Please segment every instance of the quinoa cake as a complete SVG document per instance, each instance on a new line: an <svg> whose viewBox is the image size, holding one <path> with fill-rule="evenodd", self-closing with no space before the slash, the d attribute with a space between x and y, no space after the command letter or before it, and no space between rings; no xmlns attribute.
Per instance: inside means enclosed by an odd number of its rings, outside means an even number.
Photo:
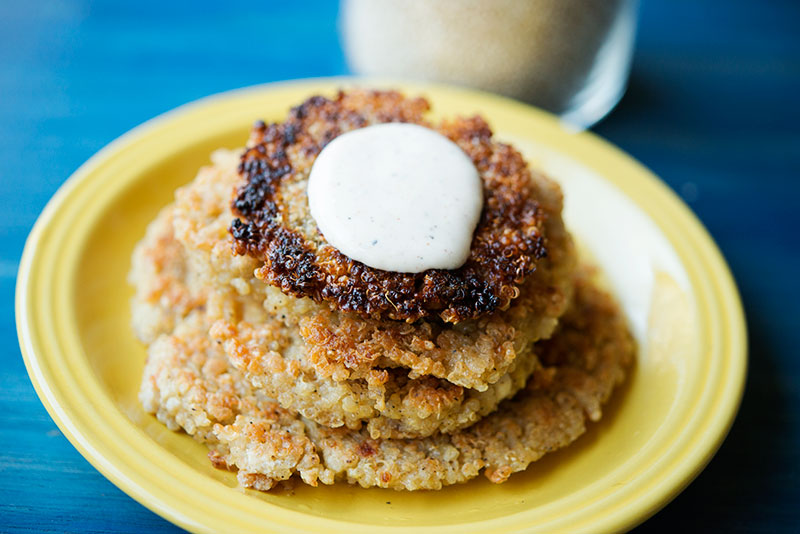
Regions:
<svg viewBox="0 0 800 534"><path fill-rule="evenodd" d="M615 302L576 268L576 250L561 217L563 199L559 185L529 167L514 147L497 142L481 117L457 118L434 123L427 118L428 101L389 91L352 90L327 98L317 95L292 109L284 122L268 124L258 120L243 151L217 150L192 182L176 191L175 200L158 215L135 250L129 282L136 287L132 305L134 332L150 347L139 396L144 408L173 430L181 429L208 445L213 465L237 471L242 486L265 490L296 475L311 486L341 480L353 484L408 490L436 489L473 478L482 471L493 482L502 482L547 452L568 445L601 416L601 408L633 359L634 344ZM462 267L405 273L377 269L348 257L326 241L308 206L308 176L316 158L332 140L353 130L390 122L412 123L439 132L459 155L463 150L478 194L482 183L483 207ZM438 176L451 170L440 166L429 174L415 170L414 176ZM359 142L345 158L352 163L364 146ZM399 183L396 174L387 173L382 186ZM445 213L436 205L418 213ZM411 215L405 224L411 229L418 215ZM368 166L367 179L374 180L374 166Z"/></svg>
<svg viewBox="0 0 800 534"><path fill-rule="evenodd" d="M435 317L452 324L505 308L518 295L521 283L535 270L537 262L548 254L547 235L542 229L546 218L560 221L560 213L546 212L540 205L545 188L553 187L543 175L534 177L520 153L511 146L494 141L491 129L481 117L457 118L434 125L424 118L430 106L424 98L406 98L394 91L340 91L333 99L315 95L291 110L285 122L269 124L261 122L254 127L239 169L244 180L232 205L237 216L231 226L237 254L248 254L261 262L256 276L287 294L329 303L335 309L369 316L411 321ZM413 123L431 128L453 141L472 161L483 184L483 209L464 265L456 269L431 269L418 273L399 273L372 268L348 257L327 242L311 216L306 194L309 174L315 158L330 141L351 130L389 122Z"/></svg>
<svg viewBox="0 0 800 534"><path fill-rule="evenodd" d="M432 376L411 377L407 369L400 367L377 369L363 377L335 380L318 372L317 367L309 363L309 350L295 320L288 325L284 318L249 298L232 292L221 292L206 288L196 295L187 288L194 276L173 236L174 209L169 207L151 224L145 238L136 249L134 265L140 268L135 279L138 291L133 304L134 325L143 341L150 342L159 334L168 333L193 309L202 309L210 336L222 347L231 361L254 387L280 402L283 407L293 410L322 425L358 429L364 424L371 437L423 437L438 432L448 432L467 426L495 409L501 401L512 396L523 387L538 364L532 343L528 343L505 374L482 390L466 388ZM158 331L152 326L161 324L162 330ZM173 289L166 293L165 286Z"/></svg>
<svg viewBox="0 0 800 534"><path fill-rule="evenodd" d="M438 489L447 485L464 482L483 473L491 481L499 484L548 452L564 447L579 437L586 429L586 421L599 421L602 407L616 385L622 382L634 355L634 344L624 320L612 298L585 279L578 280L573 303L550 340L539 342L541 361L547 364L536 371L521 393L499 405L498 410L466 429L419 439L373 439L366 430L334 429L321 426L283 407L251 386L209 335L202 309L194 311L169 335L161 336L150 348L140 395L144 408L173 430L182 429L211 448L209 458L218 467L237 470L241 485L266 490L296 474L308 485L331 484L340 479L366 487L374 486L403 490Z"/></svg>

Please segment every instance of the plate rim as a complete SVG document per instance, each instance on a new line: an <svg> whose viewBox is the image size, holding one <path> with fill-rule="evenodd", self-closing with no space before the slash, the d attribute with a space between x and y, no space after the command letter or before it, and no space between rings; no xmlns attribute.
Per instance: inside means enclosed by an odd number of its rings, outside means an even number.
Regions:
<svg viewBox="0 0 800 534"><path fill-rule="evenodd" d="M653 514L670 501L698 475L713 456L727 435L741 403L747 368L747 336L743 308L733 277L719 249L700 221L669 187L632 157L590 132L575 133L562 126L557 118L525 104L489 93L439 84L357 77L336 77L285 81L258 85L212 95L183 105L147 121L114 140L90 158L67 179L49 201L34 225L26 242L18 271L15 299L17 332L26 369L40 399L50 415L75 448L102 474L126 493L152 511L184 528L198 532L208 532L214 529L208 524L198 521L173 504L154 498L152 488L144 487L107 457L92 437L82 435L65 405L64 393L53 388L46 378L42 366L58 354L43 354L36 350L28 298L35 282L33 271L34 261L44 242L48 228L57 215L67 207L65 201L103 164L136 142L151 135L162 127L194 113L255 93L273 92L280 89L330 92L339 86L359 85L398 87L407 92L456 92L478 102L484 101L534 117L549 131L557 135L567 136L595 156L618 163L622 162L643 178L640 186L651 190L668 209L680 218L692 232L693 250L703 256L702 271L707 273L713 271L717 276L711 280L714 297L726 301L724 322L729 328L728 342L733 345L727 360L732 364L721 416L705 428L710 437L702 447L690 449L690 456L672 476L661 480L662 491L650 490L648 498L638 497L635 513L618 513L593 526L609 531L631 528ZM297 512L259 501L259 506L268 506L283 517L282 526L286 528L301 527L294 522ZM379 529L376 525L345 523L332 519L303 515L318 526L346 526ZM619 189L651 219L653 214L629 196L629 191ZM596 170L597 166L579 159L581 163ZM667 235L672 247L677 244ZM679 255L683 265L685 256ZM494 523L503 517L488 521Z"/></svg>

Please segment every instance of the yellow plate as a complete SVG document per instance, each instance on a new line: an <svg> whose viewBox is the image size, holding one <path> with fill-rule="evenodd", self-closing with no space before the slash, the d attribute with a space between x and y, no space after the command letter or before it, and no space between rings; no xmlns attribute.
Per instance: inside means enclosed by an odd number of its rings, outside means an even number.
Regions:
<svg viewBox="0 0 800 534"><path fill-rule="evenodd" d="M313 489L299 484L292 493L243 491L236 488L235 474L212 469L205 448L184 434L170 432L140 408L136 395L146 353L129 329L129 299L132 293L125 280L133 247L159 209L170 201L174 188L189 181L215 148L242 146L253 119L280 120L291 106L318 92L330 94L338 87L366 82L352 79L329 79L262 86L207 98L150 121L118 139L87 162L61 188L42 213L29 238L21 261L16 298L18 333L28 372L44 406L75 447L106 477L149 509L194 532L398 532L412 528L416 532L610 532L633 527L664 505L698 474L719 446L731 424L740 401L746 369L745 326L736 287L720 253L697 219L666 186L631 158L589 133L570 133L548 114L503 98L453 87L404 83L372 83L430 97L436 115L482 113L501 138L511 141L565 186L567 223L602 269L621 302L642 349L628 385L616 393L604 417L571 447L549 455L500 486L481 480L435 492L399 492L338 485Z"/></svg>

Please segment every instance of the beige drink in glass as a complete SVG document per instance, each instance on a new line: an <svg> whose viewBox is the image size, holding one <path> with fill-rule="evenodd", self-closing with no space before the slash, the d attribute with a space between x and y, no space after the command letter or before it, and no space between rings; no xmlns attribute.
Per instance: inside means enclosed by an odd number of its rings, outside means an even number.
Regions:
<svg viewBox="0 0 800 534"><path fill-rule="evenodd" d="M559 115L566 121L578 127L588 127L609 112L623 94L629 70L635 31L637 0L342 0L341 31L349 64L354 73L439 81L474 87L526 101Z"/></svg>

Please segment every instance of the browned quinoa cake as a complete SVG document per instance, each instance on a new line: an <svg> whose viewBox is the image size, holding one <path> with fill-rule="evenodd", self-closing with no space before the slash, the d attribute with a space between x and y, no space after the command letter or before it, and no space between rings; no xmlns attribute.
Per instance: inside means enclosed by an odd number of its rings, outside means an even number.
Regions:
<svg viewBox="0 0 800 534"><path fill-rule="evenodd" d="M494 410L500 402L520 390L539 363L530 342L508 372L482 391L462 387L432 376L410 377L407 369L397 367L377 370L363 378L338 381L321 375L307 359L308 348L296 326L290 326L279 316L264 309L258 301L233 293L202 289L201 297L192 295L188 281L194 278L191 267L186 265L181 248L173 238L174 208L169 207L151 224L146 237L136 250L134 262L140 269L136 278L137 296L134 300L135 328L147 327L139 334L145 341L155 338L152 325L163 324L164 330L156 333L169 333L188 312L185 302L194 303L196 308L202 308L213 339L219 342L233 363L253 385L288 409L298 411L308 418L326 426L360 428L364 425L372 437L424 437L438 431L449 432L468 425ZM284 308L283 315L292 313Z"/></svg>
<svg viewBox="0 0 800 534"><path fill-rule="evenodd" d="M551 340L540 342L542 360L548 364L534 374L524 390L513 399L502 403L497 411L464 430L418 439L372 439L366 431L324 428L301 417L253 389L207 333L208 326L200 309L192 314L171 335L160 337L151 347L139 398L146 409L172 429L183 428L188 434L209 445L215 466L237 470L241 485L266 490L296 474L309 485L330 484L339 479L355 484L405 490L434 489L475 478L481 471L491 481L499 484L548 452L568 445L585 431L586 420L597 421L601 416L601 407L617 384L622 382L634 355L634 344L621 314L610 297L583 279L578 284L574 301Z"/></svg>
<svg viewBox="0 0 800 534"><path fill-rule="evenodd" d="M313 97L292 110L284 123L256 123L244 152L217 151L191 184L177 190L175 202L160 213L135 251L130 281L137 288L133 303L133 329L150 348L140 393L143 406L173 430L181 428L209 446L214 465L237 470L242 485L264 490L296 474L309 485L345 480L355 484L403 489L436 489L473 478L483 471L491 481L500 482L549 451L569 444L583 432L585 419L599 420L600 408L632 359L634 345L615 303L575 272L576 254L561 217L563 199L559 186L539 173L532 172L516 149L495 141L486 122L479 117L454 119L434 125L424 117L430 105L423 98L409 99L395 92L352 90L331 98ZM335 137L352 129L385 122L411 122L435 129L456 143L471 158L484 184L484 205L466 264L455 270L433 269L415 274L382 271L348 258L325 241L310 213L306 191L309 172L316 156Z"/></svg>
<svg viewBox="0 0 800 534"><path fill-rule="evenodd" d="M291 110L288 120L279 124L256 123L239 169L245 179L232 206L239 217L231 225L237 254L248 254L263 263L256 275L287 294L329 303L335 309L369 316L411 321L435 317L451 323L476 318L506 307L519 293L521 284L547 254L547 237L542 228L547 217L535 192L531 172L520 153L508 145L493 141L490 128L481 117L461 118L433 125L423 118L430 105L422 98L409 99L393 91L340 91L333 100L317 95ZM332 139L350 130L386 122L408 122L430 127L454 141L472 160L484 184L484 206L465 265L453 270L433 269L418 273L400 273L371 268L344 255L326 242L311 218L305 194L309 173L315 158Z"/></svg>

